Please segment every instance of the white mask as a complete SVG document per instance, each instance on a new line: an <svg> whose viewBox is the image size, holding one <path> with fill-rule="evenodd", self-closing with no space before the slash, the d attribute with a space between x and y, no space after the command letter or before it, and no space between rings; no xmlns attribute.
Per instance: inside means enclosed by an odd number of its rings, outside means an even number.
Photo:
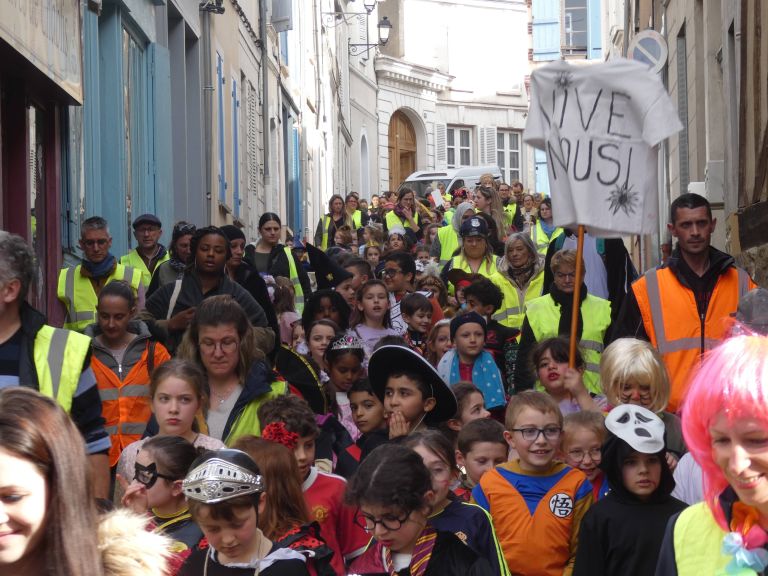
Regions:
<svg viewBox="0 0 768 576"><path fill-rule="evenodd" d="M621 404L612 409L606 417L605 424L608 430L631 446L636 451L647 454L656 454L665 448L664 440L665 426L662 420L653 412L643 407L629 404Z"/></svg>

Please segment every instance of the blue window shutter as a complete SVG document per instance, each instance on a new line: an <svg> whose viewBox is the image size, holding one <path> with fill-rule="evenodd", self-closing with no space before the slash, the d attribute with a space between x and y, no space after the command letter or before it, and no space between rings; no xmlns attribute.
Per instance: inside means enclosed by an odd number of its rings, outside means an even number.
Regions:
<svg viewBox="0 0 768 576"><path fill-rule="evenodd" d="M560 0L532 0L532 24L533 46L533 61L559 60L561 53Z"/></svg>
<svg viewBox="0 0 768 576"><path fill-rule="evenodd" d="M232 82L232 127L233 149L232 157L233 169L232 173L233 181L233 213L236 218L240 218L240 193L239 170L239 134L238 130L239 116L239 102L237 88L237 82L233 77Z"/></svg>
<svg viewBox="0 0 768 576"><path fill-rule="evenodd" d="M218 120L218 146L219 150L218 175L218 197L220 203L226 204L226 184L225 161L225 146L224 133L225 135L224 124L225 120L224 115L224 98L223 91L224 85L223 66L224 64L221 55L217 53L217 64Z"/></svg>
<svg viewBox="0 0 768 576"><path fill-rule="evenodd" d="M602 41L601 34L601 0L588 0L588 59L602 59L602 50L601 45Z"/></svg>

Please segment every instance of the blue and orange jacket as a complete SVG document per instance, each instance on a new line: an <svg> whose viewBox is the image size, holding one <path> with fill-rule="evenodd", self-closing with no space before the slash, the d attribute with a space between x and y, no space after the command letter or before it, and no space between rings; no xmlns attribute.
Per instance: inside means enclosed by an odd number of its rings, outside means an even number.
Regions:
<svg viewBox="0 0 768 576"><path fill-rule="evenodd" d="M578 532L581 520L593 501L592 486L583 473L562 463L553 463L549 470L538 474L522 471L517 460L503 464L484 474L479 483L472 491L473 500L488 511L492 518L495 530L511 573L529 576L559 576L571 574L578 541Z"/></svg>

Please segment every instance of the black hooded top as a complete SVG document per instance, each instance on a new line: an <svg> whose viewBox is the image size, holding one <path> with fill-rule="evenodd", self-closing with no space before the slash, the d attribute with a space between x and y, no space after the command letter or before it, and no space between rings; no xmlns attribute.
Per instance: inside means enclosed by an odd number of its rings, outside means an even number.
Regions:
<svg viewBox="0 0 768 576"><path fill-rule="evenodd" d="M606 497L592 506L582 520L579 535L579 541L573 576L593 576L625 574L635 576L654 575L659 552L669 518L683 510L687 505L670 495L675 485L672 473L667 464L664 450L658 453L661 464L661 476L659 486L648 500L641 500L623 486L622 463L635 451L623 440L609 433L602 449L601 469L605 472L612 489Z"/></svg>

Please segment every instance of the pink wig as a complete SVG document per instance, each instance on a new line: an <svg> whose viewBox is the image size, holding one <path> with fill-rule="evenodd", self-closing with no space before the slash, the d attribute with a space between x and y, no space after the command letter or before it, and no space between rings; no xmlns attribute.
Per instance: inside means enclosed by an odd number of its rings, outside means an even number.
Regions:
<svg viewBox="0 0 768 576"><path fill-rule="evenodd" d="M682 413L682 424L685 441L694 458L703 470L705 500L721 526L727 530L725 519L716 499L728 485L722 470L713 460L709 427L715 418L723 411L727 413L729 424L741 418L754 418L768 426L768 337L743 335L730 338L707 355L692 381L684 401Z"/></svg>

